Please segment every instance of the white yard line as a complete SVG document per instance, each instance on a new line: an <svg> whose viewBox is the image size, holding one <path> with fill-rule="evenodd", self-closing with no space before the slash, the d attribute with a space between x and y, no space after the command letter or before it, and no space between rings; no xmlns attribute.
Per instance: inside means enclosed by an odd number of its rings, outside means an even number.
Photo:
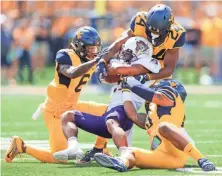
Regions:
<svg viewBox="0 0 222 176"><path fill-rule="evenodd" d="M2 86L1 91L2 89L1 94L6 95L45 95L46 93L46 87L25 86ZM189 85L185 85L186 91L187 89L188 94L222 94L222 86L218 86L214 85L210 86L203 86ZM97 85L89 85L85 87L84 86L83 93L95 92L94 93L96 94L100 94L101 92L105 93L104 92L103 86ZM111 85L110 87L112 87Z"/></svg>
<svg viewBox="0 0 222 176"><path fill-rule="evenodd" d="M35 145L35 147L48 148L49 148L49 145L48 140L25 140L26 143L31 145ZM6 150L8 147L10 143L10 138L1 138L1 150ZM95 145L92 143L81 143L80 141L80 147L83 149L89 149L93 147ZM112 144L108 144L108 147L111 148L115 148L115 145Z"/></svg>
<svg viewBox="0 0 222 176"><path fill-rule="evenodd" d="M202 141L198 140L194 142L196 143L211 144L221 144L222 142L222 140L208 140L204 141L200 140ZM134 139L133 143L136 144L149 144L149 143L148 139L147 141L135 141Z"/></svg>

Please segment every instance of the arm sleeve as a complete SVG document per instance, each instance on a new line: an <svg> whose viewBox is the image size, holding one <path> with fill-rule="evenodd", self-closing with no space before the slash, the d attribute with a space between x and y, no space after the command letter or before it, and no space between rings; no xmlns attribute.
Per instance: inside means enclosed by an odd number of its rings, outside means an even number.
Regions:
<svg viewBox="0 0 222 176"><path fill-rule="evenodd" d="M173 48L177 48L181 47L185 44L186 40L186 32L183 32L175 43L173 47Z"/></svg>
<svg viewBox="0 0 222 176"><path fill-rule="evenodd" d="M64 51L60 51L58 52L57 52L55 61L59 64L73 65L72 64L72 62L68 54Z"/></svg>
<svg viewBox="0 0 222 176"><path fill-rule="evenodd" d="M161 65L157 59L152 58L149 56L145 54L141 54L143 55L138 56L138 60L132 63L132 65L137 64L141 65L147 69L147 70L152 72L153 73L158 73L161 68Z"/></svg>
<svg viewBox="0 0 222 176"><path fill-rule="evenodd" d="M168 86L165 86L161 87L156 91L162 93L163 94L170 99L175 102L175 97L179 96L178 95L177 91L172 88L173 87Z"/></svg>

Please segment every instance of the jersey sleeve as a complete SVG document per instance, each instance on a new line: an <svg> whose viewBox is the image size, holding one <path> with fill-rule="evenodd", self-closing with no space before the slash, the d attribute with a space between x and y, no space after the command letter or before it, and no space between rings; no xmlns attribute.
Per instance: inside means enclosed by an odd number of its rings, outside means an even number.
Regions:
<svg viewBox="0 0 222 176"><path fill-rule="evenodd" d="M173 48L179 48L183 46L185 44L186 40L186 32L184 31L177 40L174 45Z"/></svg>
<svg viewBox="0 0 222 176"><path fill-rule="evenodd" d="M136 36L140 36L145 38L147 37L146 35L146 31L145 33L146 29L145 23L146 19L146 12L140 11L142 12L138 12L131 20L130 24L130 28L134 35Z"/></svg>
<svg viewBox="0 0 222 176"><path fill-rule="evenodd" d="M57 52L55 61L59 64L72 65L72 62L70 57L67 52L63 51L58 51L60 52Z"/></svg>
<svg viewBox="0 0 222 176"><path fill-rule="evenodd" d="M175 90L173 90L175 89L169 86L162 86L164 87L160 87L157 91L163 94L170 99L175 102L175 97L179 96L178 95L177 91Z"/></svg>
<svg viewBox="0 0 222 176"><path fill-rule="evenodd" d="M158 73L161 68L161 66L160 62L156 59L152 58L149 56L145 54L140 55L138 56L138 60L133 62L131 65L137 64L141 65L147 69L149 71L153 73Z"/></svg>

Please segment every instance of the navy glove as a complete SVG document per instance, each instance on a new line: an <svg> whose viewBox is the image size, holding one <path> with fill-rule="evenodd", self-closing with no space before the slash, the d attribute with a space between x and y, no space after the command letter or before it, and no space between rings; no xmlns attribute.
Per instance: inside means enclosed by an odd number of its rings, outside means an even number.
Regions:
<svg viewBox="0 0 222 176"><path fill-rule="evenodd" d="M102 59L97 63L95 74L98 80L101 82L103 81L105 76L107 76L107 72L106 65L105 61Z"/></svg>
<svg viewBox="0 0 222 176"><path fill-rule="evenodd" d="M142 84L143 84L147 81L148 81L147 77L148 78L146 74L141 74L143 75L138 75L133 77L137 80Z"/></svg>
<svg viewBox="0 0 222 176"><path fill-rule="evenodd" d="M98 61L96 68L95 75L100 82L101 82L103 81L105 76L107 76L106 62L101 58L108 52L108 48L106 48L106 49L102 51L99 55L98 57L97 55L97 63Z"/></svg>

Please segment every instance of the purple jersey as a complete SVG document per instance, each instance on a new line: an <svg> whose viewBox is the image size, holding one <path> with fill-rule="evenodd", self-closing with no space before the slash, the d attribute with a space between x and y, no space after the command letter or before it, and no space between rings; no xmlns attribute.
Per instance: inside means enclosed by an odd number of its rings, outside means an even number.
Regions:
<svg viewBox="0 0 222 176"><path fill-rule="evenodd" d="M106 125L106 121L109 119L113 119L118 121L120 125L121 128L125 131L126 131L132 128L133 124L134 123L130 120L128 118L126 114L123 106L121 105L122 106L117 106L112 108L106 112L101 116L96 116L91 114L83 113L79 111L75 111L75 119L74 121L77 126L83 130L94 134L105 138L112 138L111 134L109 133L107 128Z"/></svg>

